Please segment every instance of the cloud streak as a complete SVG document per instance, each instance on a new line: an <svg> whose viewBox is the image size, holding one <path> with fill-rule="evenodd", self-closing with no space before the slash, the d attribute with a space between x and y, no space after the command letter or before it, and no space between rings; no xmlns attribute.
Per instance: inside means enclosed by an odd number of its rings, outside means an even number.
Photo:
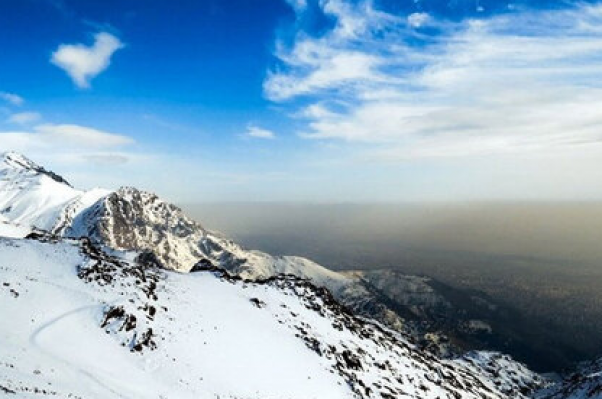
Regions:
<svg viewBox="0 0 602 399"><path fill-rule="evenodd" d="M43 124L35 127L36 135L45 140L49 140L59 142L65 145L71 145L90 148L104 148L117 147L131 144L135 141L129 137L117 134L111 133L88 127L72 124Z"/></svg>
<svg viewBox="0 0 602 399"><path fill-rule="evenodd" d="M22 112L13 114L8 117L7 122L15 124L25 125L34 122L38 121L41 117L40 113L34 112Z"/></svg>
<svg viewBox="0 0 602 399"><path fill-rule="evenodd" d="M110 149L117 148L133 144L134 140L126 136L103 131L88 127L72 124L48 124L35 125L31 131L0 131L0 151L15 150L25 152L30 150L51 149L55 149L61 151L85 151Z"/></svg>
<svg viewBox="0 0 602 399"><path fill-rule="evenodd" d="M1 92L0 90L0 99L1 99L13 105L20 106L24 104L25 100L20 96L16 94L7 92Z"/></svg>
<svg viewBox="0 0 602 399"><path fill-rule="evenodd" d="M391 161L421 158L466 157L493 154L517 154L538 152L602 150L602 47L602 6L581 4L571 8L552 10L520 10L491 17L454 22L439 20L426 14L394 15L374 9L369 1L354 5L338 0L323 2L323 12L336 21L332 30L316 38L299 32L291 47L278 43L276 54L281 65L269 73L264 85L265 95L272 100L296 108L295 115L306 124L300 136L310 139L363 143L371 157Z"/></svg>
<svg viewBox="0 0 602 399"><path fill-rule="evenodd" d="M247 128L246 136L251 138L262 139L275 139L276 135L271 131L257 126L251 125L250 124Z"/></svg>
<svg viewBox="0 0 602 399"><path fill-rule="evenodd" d="M118 50L124 47L124 44L116 37L106 32L99 32L94 37L94 43L91 47L81 44L61 44L51 57L51 63L64 70L79 88L90 88L90 80L105 70L109 66L112 55Z"/></svg>
<svg viewBox="0 0 602 399"><path fill-rule="evenodd" d="M105 167L122 165L137 157L134 153L122 152L136 142L130 137L74 124L53 124L47 123L35 125L32 129L11 131L0 131L0 152L11 151L17 151L37 159L48 159L68 164L87 164Z"/></svg>

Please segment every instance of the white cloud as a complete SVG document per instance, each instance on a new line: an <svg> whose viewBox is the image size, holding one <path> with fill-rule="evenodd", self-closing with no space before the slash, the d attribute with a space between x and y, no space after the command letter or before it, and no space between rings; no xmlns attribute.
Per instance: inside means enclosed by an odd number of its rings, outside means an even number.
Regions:
<svg viewBox="0 0 602 399"><path fill-rule="evenodd" d="M249 125L247 128L246 136L253 138L266 139L272 139L276 138L276 136L272 131L252 125Z"/></svg>
<svg viewBox="0 0 602 399"><path fill-rule="evenodd" d="M124 47L124 45L117 37L105 32L101 32L94 35L95 41L92 46L86 46L82 44L62 44L58 48L52 55L51 62L55 65L65 70L79 88L88 88L90 80L106 69L109 66L111 57L114 52Z"/></svg>
<svg viewBox="0 0 602 399"><path fill-rule="evenodd" d="M403 23L400 18L374 10L368 2L357 5L352 5L340 0L323 1L323 12L335 19L336 23L332 31L324 36L316 39L300 32L292 49L288 48L282 43L277 43L276 56L282 60L285 67L281 70L269 71L264 87L265 94L270 99L276 101L285 101L301 95L310 95L322 91L335 90L345 86L345 90L352 90L370 83L387 84L392 78L379 72L383 59L379 54L364 50L364 46L357 46L352 43L360 43L359 38L368 38L374 31L379 31L389 25L397 25ZM304 8L296 12L304 12Z"/></svg>
<svg viewBox="0 0 602 399"><path fill-rule="evenodd" d="M265 91L270 99L277 101L289 99L301 95L311 94L318 90L326 90L346 85L353 86L358 82L363 81L367 78L372 81L385 81L376 71L379 60L371 55L355 51L331 51L330 49L317 47L313 48L311 44L307 42L306 48L299 48L299 52L294 56L302 58L295 61L311 66L312 71L308 73L303 72L286 74L273 73L269 77L264 86Z"/></svg>
<svg viewBox="0 0 602 399"><path fill-rule="evenodd" d="M75 186L88 187L106 184L108 188L121 184L134 184L134 181L127 182L122 176L130 177L135 173L142 173L146 168L136 170L134 165L144 157L134 152L124 152L135 141L128 137L78 125L58 124L43 124L35 126L31 129L16 131L0 131L0 153L7 151L16 151L21 153L41 164L50 167L57 164L56 170L62 173L71 180L75 177ZM127 167L128 173L116 175L114 171L121 171ZM103 172L111 169L111 173Z"/></svg>
<svg viewBox="0 0 602 399"><path fill-rule="evenodd" d="M317 38L299 34L292 47L279 46L277 54L284 66L270 72L264 86L266 96L275 101L303 99L294 114L307 122L302 137L363 143L366 153L387 160L403 160L419 158L470 157L489 154L560 153L564 151L602 151L602 51L602 5L578 5L572 8L543 11L517 11L503 15L459 22L435 21L427 15L412 15L402 18L372 9L368 1L355 6L337 0L324 2L324 12L329 12L337 19L333 30ZM427 22L436 27L436 35L418 35L412 28Z"/></svg>
<svg viewBox="0 0 602 399"><path fill-rule="evenodd" d="M13 114L8 117L7 122L11 123L24 125L27 124L38 121L41 117L40 113L34 112L22 112Z"/></svg>
<svg viewBox="0 0 602 399"><path fill-rule="evenodd" d="M133 144L134 140L129 137L82 126L70 124L42 124L34 127L29 131L0 131L0 152L12 150L28 153L29 151L48 150L62 152L70 152L81 153L121 147L128 145Z"/></svg>
<svg viewBox="0 0 602 399"><path fill-rule="evenodd" d="M429 14L422 12L416 12L418 13L413 13L408 16L407 19L409 25L414 28L419 28L423 26L428 22L429 22L430 18Z"/></svg>
<svg viewBox="0 0 602 399"><path fill-rule="evenodd" d="M1 99L10 103L13 105L19 106L23 104L24 103L24 99L20 96L16 94L7 92L0 92L0 97Z"/></svg>
<svg viewBox="0 0 602 399"><path fill-rule="evenodd" d="M81 147L94 148L115 147L122 146L134 143L134 140L129 137L103 131L88 127L72 124L43 124L35 127L34 129L41 138L45 140L51 140L66 145L72 145Z"/></svg>

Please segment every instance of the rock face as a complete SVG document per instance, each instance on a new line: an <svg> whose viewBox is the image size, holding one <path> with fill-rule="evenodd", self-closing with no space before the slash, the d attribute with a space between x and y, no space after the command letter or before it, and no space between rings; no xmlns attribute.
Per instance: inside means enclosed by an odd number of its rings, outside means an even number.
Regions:
<svg viewBox="0 0 602 399"><path fill-rule="evenodd" d="M99 243L118 250L152 251L165 268L187 272L200 260L205 258L201 245L207 233L200 225L185 217L179 208L160 200L156 195L138 190L134 188L125 187L109 194L78 215L68 227L56 232L65 236L86 236Z"/></svg>
<svg viewBox="0 0 602 399"><path fill-rule="evenodd" d="M342 301L361 315L374 318L394 328L403 328L401 319L368 290L364 282L354 278L350 278L329 270L305 258L291 256L277 257L258 251L247 250L217 233L206 230L198 223L185 216L180 208L165 202L152 193L144 192L131 187L124 187L104 197L74 218L70 226L54 231L59 234L71 237L90 237L93 241L117 250L141 251L147 253L152 253L163 267L183 272L189 272L199 263L214 265L247 279L265 278L284 273L310 279L318 285L327 287Z"/></svg>

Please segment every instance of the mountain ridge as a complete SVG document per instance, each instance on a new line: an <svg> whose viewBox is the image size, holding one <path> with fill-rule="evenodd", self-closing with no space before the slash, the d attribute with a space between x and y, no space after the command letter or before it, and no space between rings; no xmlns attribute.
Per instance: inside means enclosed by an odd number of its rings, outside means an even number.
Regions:
<svg viewBox="0 0 602 399"><path fill-rule="evenodd" d="M410 398L527 399L525 393L543 385L541 378L515 362L498 364L497 358L489 358L480 368L494 368L500 371L493 377L462 361L441 359L420 349L405 337L372 321L356 317L333 298L329 291L294 275L280 275L258 280L247 280L212 265L187 275L143 263L123 253L107 253L87 238L69 239L42 232L32 232L25 239L0 238L0 307L11 322L0 325L3 344L0 348L0 388L7 394L29 397L44 394L62 397L103 397L114 395L131 398L172 397L275 398L393 398L402 396Z"/></svg>
<svg viewBox="0 0 602 399"><path fill-rule="evenodd" d="M285 276L306 281L313 287L326 287L336 299L358 316L374 320L387 331L411 346L420 359L431 359L434 364L460 364L461 374L474 375L495 397L527 398L533 390L545 384L545 380L509 358L485 352L478 352L455 359L441 359L434 354L442 350L427 351L413 343L413 338L403 333L407 332L403 319L386 305L386 300L373 291L368 280L331 271L307 259L289 256L275 257L260 251L247 250L218 233L207 230L200 224L186 217L180 208L164 201L154 194L127 187L112 191L96 189L85 192L74 189L63 179L21 156L10 153L0 165L0 236L13 237L4 239L5 249L24 244L13 240L28 236L35 240L60 246L62 242L88 242L81 249L86 256L96 260L92 269L78 268L79 278L94 277L87 283L107 282L107 286L132 277L146 288L136 295L153 296L161 279L150 278L152 288L148 288L144 270L166 271L150 273L172 273L171 270L193 277L198 272L212 272L220 280L244 287L264 281L288 281ZM149 302L144 302L135 309L126 303L118 307L105 308L100 325L112 326L107 333L120 336L121 344L132 347L154 347L161 344L153 338L157 330L135 330L131 320L149 320ZM296 337L302 339L307 347L315 352L328 353L351 368L356 367L354 358L326 347L316 346L317 335L306 335L309 326L302 323L295 326ZM404 383L393 393L382 392L382 382L366 391L370 375L360 378L353 371L342 378L356 383L353 393L370 397L376 391L383 398L395 397L403 392ZM118 256L112 266L103 261L111 256ZM263 299L255 298L253 305L262 309ZM131 326L136 335L126 334ZM131 275L122 275L127 270L134 270ZM370 367L370 374L381 375Z"/></svg>

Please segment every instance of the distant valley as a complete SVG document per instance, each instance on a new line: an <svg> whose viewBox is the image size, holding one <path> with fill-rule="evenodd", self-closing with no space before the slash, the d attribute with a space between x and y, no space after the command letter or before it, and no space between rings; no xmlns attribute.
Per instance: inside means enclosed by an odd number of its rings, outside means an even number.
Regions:
<svg viewBox="0 0 602 399"><path fill-rule="evenodd" d="M479 347L493 343L499 347L510 347L513 353L539 370L561 370L589 357L591 353L602 353L602 247L596 243L602 242L602 203L557 203L395 204L348 205L232 203L183 205L190 214L205 221L205 225L224 231L246 245L278 254L296 253L313 259L336 270L362 270L368 273L375 269L409 275L430 276L432 282L457 300L474 296L486 298L505 311L490 313L489 321L502 328L504 340L487 334L472 334L468 343ZM455 320L454 312L447 314L447 320ZM531 251L540 252L541 256L528 255ZM464 318L473 317L475 313L470 311ZM520 252L516 254L503 253L511 250ZM548 256L543 255L547 244Z"/></svg>

